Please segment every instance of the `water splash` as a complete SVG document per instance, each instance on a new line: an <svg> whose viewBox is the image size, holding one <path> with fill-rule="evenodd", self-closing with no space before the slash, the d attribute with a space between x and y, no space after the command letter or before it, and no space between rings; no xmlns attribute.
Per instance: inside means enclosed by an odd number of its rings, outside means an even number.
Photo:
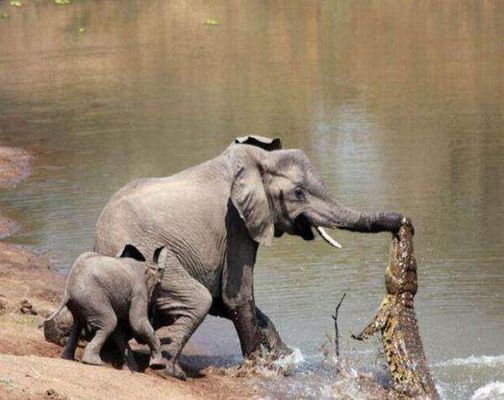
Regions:
<svg viewBox="0 0 504 400"><path fill-rule="evenodd" d="M285 371L290 371L296 368L302 364L305 360L304 356L299 348L294 348L292 353L285 357L273 361L273 365L277 370L287 372Z"/></svg>
<svg viewBox="0 0 504 400"><path fill-rule="evenodd" d="M261 351L260 355L251 360L245 360L242 365L234 366L229 368L221 367L216 370L221 374L233 377L256 377L269 378L281 376L288 376L303 363L305 359L300 349L294 348L293 352L285 357L277 358L272 354L263 349Z"/></svg>
<svg viewBox="0 0 504 400"><path fill-rule="evenodd" d="M456 358L446 361L433 364L434 367L442 367L465 366L496 366L504 364L504 355L490 356L476 356L472 355L466 358Z"/></svg>
<svg viewBox="0 0 504 400"><path fill-rule="evenodd" d="M350 352L341 357L336 357L329 340L329 345L321 347L321 354L307 355L296 349L291 355L277 360L264 352L254 363L248 362L228 368L215 368L217 373L233 377L247 377L247 384L255 388L258 393L267 393L269 399L297 398L311 400L348 399L364 399L387 398L390 378L380 352ZM504 384L499 373L504 365L504 355L474 355L464 358L455 358L430 365L437 371L436 387L442 399L448 400L464 398L474 400L504 399ZM374 362L368 361L375 357ZM368 360L363 364L362 359Z"/></svg>
<svg viewBox="0 0 504 400"><path fill-rule="evenodd" d="M477 389L474 394L471 398L471 400L486 400L504 399L504 382L496 381L487 384Z"/></svg>

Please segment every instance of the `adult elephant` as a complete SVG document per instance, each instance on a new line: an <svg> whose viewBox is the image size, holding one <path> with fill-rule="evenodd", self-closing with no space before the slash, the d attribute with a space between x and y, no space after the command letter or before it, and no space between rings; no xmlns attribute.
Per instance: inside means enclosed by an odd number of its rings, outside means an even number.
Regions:
<svg viewBox="0 0 504 400"><path fill-rule="evenodd" d="M253 271L259 244L270 245L274 237L279 237L286 233L310 240L314 239L313 227L332 245L338 246L337 242L324 232L323 227L365 232L398 231L402 216L395 213L364 214L342 206L334 201L314 166L301 150L281 150L280 139L270 139L254 136L237 139L221 154L213 159L169 177L133 180L114 195L102 212L97 223L95 250L104 255L116 255L128 244L137 247L146 258L152 258L155 249L165 245L169 254L156 302L155 327L166 326L165 350L170 354L171 358L165 373L183 379L185 375L178 363L179 354L187 341L208 313L231 319L236 328L244 357L251 357L264 345L266 349L282 354L290 351L280 338L273 324L266 315L256 307L253 288Z"/></svg>

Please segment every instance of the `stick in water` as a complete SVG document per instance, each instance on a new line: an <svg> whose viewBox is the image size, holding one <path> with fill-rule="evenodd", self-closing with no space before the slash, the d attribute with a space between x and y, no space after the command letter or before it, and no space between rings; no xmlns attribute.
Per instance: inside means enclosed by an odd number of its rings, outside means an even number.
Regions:
<svg viewBox="0 0 504 400"><path fill-rule="evenodd" d="M346 295L346 293L344 293L340 300L335 309L335 313L332 317L334 321L335 335L334 344L335 342L335 353L336 357L340 357L339 346L339 333L337 320L338 316L338 312L341 305Z"/></svg>

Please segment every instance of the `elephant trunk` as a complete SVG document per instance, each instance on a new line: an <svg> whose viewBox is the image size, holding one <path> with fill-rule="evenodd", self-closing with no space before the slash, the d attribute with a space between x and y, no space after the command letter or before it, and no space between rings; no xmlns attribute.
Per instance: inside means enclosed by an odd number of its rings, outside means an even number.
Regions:
<svg viewBox="0 0 504 400"><path fill-rule="evenodd" d="M343 247L337 241L326 232L324 228L337 228L357 232L367 233L390 232L395 235L399 230L401 226L402 215L397 213L392 212L386 213L382 212L378 213L363 213L341 205L332 200L328 195L324 200L317 203L315 207L306 210L302 213L308 220L310 224L325 241L332 246L339 248Z"/></svg>
<svg viewBox="0 0 504 400"><path fill-rule="evenodd" d="M399 230L401 225L402 215L394 212L364 213L336 204L335 203L333 210L333 226L345 230L367 233L375 233L387 231L396 234Z"/></svg>

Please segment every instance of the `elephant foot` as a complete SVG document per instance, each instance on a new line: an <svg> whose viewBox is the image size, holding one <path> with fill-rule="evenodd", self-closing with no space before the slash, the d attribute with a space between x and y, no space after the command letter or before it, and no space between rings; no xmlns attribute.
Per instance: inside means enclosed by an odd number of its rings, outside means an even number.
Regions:
<svg viewBox="0 0 504 400"><path fill-rule="evenodd" d="M149 366L152 369L158 369L156 370L165 369L167 366L167 364L165 359L161 357L153 357L150 359Z"/></svg>
<svg viewBox="0 0 504 400"><path fill-rule="evenodd" d="M282 358L291 355L294 351L282 342L280 345L275 348L272 349L271 352L272 353L277 357L275 358Z"/></svg>
<svg viewBox="0 0 504 400"><path fill-rule="evenodd" d="M272 365L276 361L289 358L295 351L285 345L286 344L281 343L281 345L274 348L269 348L265 345L262 345L257 349L244 357L244 358L253 364L264 364L264 366Z"/></svg>
<svg viewBox="0 0 504 400"><path fill-rule="evenodd" d="M90 365L101 366L105 364L102 360L99 355L95 354L90 354L85 352L83 356L81 361L86 364Z"/></svg>
<svg viewBox="0 0 504 400"><path fill-rule="evenodd" d="M265 340L259 345L260 346L244 357L251 360L259 358L266 358L272 360L277 360L291 355L294 351L286 345L281 341L277 341L273 342Z"/></svg>
<svg viewBox="0 0 504 400"><path fill-rule="evenodd" d="M73 355L69 354L67 354L63 353L62 355L61 353L61 359L72 361L75 361L75 359Z"/></svg>
<svg viewBox="0 0 504 400"><path fill-rule="evenodd" d="M155 373L161 377L165 378L170 377L185 381L187 380L187 377L185 373L178 362L169 362L167 366L164 369L154 370Z"/></svg>
<svg viewBox="0 0 504 400"><path fill-rule="evenodd" d="M135 359L131 350L132 349L128 349L127 352L126 360L126 364L128 368L131 372L138 372L141 370L140 369Z"/></svg>

